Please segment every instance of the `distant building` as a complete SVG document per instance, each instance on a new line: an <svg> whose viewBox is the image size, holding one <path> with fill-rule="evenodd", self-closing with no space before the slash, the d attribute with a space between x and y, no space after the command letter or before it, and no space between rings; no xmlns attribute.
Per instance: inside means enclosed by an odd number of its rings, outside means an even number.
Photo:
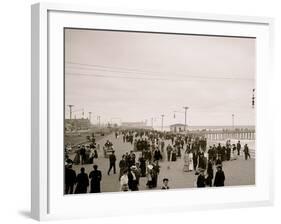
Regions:
<svg viewBox="0 0 281 224"><path fill-rule="evenodd" d="M185 129L185 124L177 123L176 124L170 125L170 131L173 132L177 132L175 133L179 132L183 132Z"/></svg>
<svg viewBox="0 0 281 224"><path fill-rule="evenodd" d="M146 124L146 122L122 122L121 125L122 128L142 128L140 129L146 128L144 129L149 128Z"/></svg>
<svg viewBox="0 0 281 224"><path fill-rule="evenodd" d="M90 120L88 118L84 119L86 118L82 118L78 119L65 119L65 129L69 131L76 130L86 130L90 129L91 125Z"/></svg>

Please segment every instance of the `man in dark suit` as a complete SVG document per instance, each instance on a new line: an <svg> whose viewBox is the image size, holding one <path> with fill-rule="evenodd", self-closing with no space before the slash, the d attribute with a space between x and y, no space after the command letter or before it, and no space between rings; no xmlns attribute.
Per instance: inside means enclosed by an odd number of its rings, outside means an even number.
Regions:
<svg viewBox="0 0 281 224"><path fill-rule="evenodd" d="M102 175L101 171L98 170L98 166L96 165L93 166L94 170L90 172L89 177L90 180L91 178L91 186L90 193L99 193L101 192L100 187L100 183L102 179Z"/></svg>
<svg viewBox="0 0 281 224"><path fill-rule="evenodd" d="M73 194L74 185L76 180L76 172L72 169L72 165L70 164L65 166L65 194Z"/></svg>
<svg viewBox="0 0 281 224"><path fill-rule="evenodd" d="M231 157L231 150L230 145L227 145L226 150L226 160L229 161L230 161Z"/></svg>
<svg viewBox="0 0 281 224"><path fill-rule="evenodd" d="M75 194L86 193L87 193L87 189L89 185L89 181L88 176L85 172L85 168L83 166L80 170L81 172L77 175L76 180L77 186L76 184Z"/></svg>
<svg viewBox="0 0 281 224"><path fill-rule="evenodd" d="M237 155L240 155L241 146L240 141L238 141L237 146Z"/></svg>
<svg viewBox="0 0 281 224"><path fill-rule="evenodd" d="M245 160L248 160L246 159L251 158L249 151L248 145L246 143L244 146L244 150Z"/></svg>
<svg viewBox="0 0 281 224"><path fill-rule="evenodd" d="M166 149L167 153L167 158L169 162L171 158L171 153L173 149L171 145L169 144Z"/></svg>
<svg viewBox="0 0 281 224"><path fill-rule="evenodd" d="M110 165L109 163L110 167L109 165L108 175L109 175L112 168L113 168L113 171L115 175L116 173L116 157L114 153L114 151L112 151L112 153L109 157L109 161Z"/></svg>
<svg viewBox="0 0 281 224"><path fill-rule="evenodd" d="M127 164L125 159L125 155L122 155L122 158L119 163L120 172L119 173L119 181L121 177L123 175L123 171L127 168Z"/></svg>

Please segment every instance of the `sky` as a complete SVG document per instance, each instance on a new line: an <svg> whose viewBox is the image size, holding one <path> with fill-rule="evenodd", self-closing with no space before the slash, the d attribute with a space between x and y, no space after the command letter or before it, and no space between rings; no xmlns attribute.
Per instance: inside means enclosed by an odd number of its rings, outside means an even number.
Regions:
<svg viewBox="0 0 281 224"><path fill-rule="evenodd" d="M87 118L89 110L92 114L91 119L92 123L97 123L97 116L101 116L101 122L114 122L147 121L150 126L152 117L155 126L161 125L161 114L164 114L164 126L176 123L184 123L184 106L190 107L187 111L187 124L192 126L217 125L232 125L232 114L234 114L235 125L255 125L255 113L251 103L252 91L255 87L255 38L245 38L152 33L70 29L65 29L65 105L73 104L73 116L82 117L82 108ZM69 111L66 105L66 117L69 118Z"/></svg>

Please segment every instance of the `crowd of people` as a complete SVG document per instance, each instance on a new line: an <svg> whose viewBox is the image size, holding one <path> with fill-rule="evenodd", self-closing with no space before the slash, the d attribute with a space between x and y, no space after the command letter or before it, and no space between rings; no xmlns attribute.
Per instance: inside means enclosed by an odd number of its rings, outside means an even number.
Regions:
<svg viewBox="0 0 281 224"><path fill-rule="evenodd" d="M240 141L233 145L228 139L225 144L214 144L207 149L207 140L203 136L188 134L180 134L170 133L148 130L123 130L115 132L115 138L122 137L123 143L127 143L132 145L132 150L124 154L118 163L119 171L118 179L120 186L120 191L135 191L139 190L140 178L146 178L146 187L149 189L158 188L158 177L161 169L160 164L164 161L173 163L181 159L183 160L183 172L194 172L197 177L195 184L196 187L219 186L223 186L226 178L223 169L223 162L226 161L236 160L241 153L242 147ZM85 173L85 169L82 167L78 176L72 168L72 164L79 164L83 165L87 163L95 164L94 159L98 159L98 152L95 142L90 143L92 144L79 146L75 152L75 157L73 161L66 157L65 174L65 194L78 193L86 193L90 184L90 192L95 193L101 192L100 183L102 179L102 174L97 165L93 165L93 170L88 174ZM104 144L112 149L108 157L109 163L109 167L106 174L110 176L113 169L113 175L117 173L116 165L117 161L112 142L108 141ZM246 143L243 148L244 156L246 160L250 157L249 148ZM168 182L170 181L166 177L162 180L163 186L159 189L169 189Z"/></svg>

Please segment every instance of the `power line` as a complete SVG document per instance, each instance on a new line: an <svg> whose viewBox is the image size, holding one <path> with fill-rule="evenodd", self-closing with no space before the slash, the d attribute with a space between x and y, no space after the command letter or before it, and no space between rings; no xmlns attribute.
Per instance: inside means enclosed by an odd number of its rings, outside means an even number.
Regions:
<svg viewBox="0 0 281 224"><path fill-rule="evenodd" d="M109 75L95 74L91 73L91 74L72 72L67 72L64 74L68 75L77 76L97 77L108 78L115 78L130 79L135 80L133 79L140 80L150 80L167 81L180 81L178 82L190 81L190 79L208 80L217 80L221 78L200 77L196 77L186 76L186 78L184 79L175 79L165 78L167 79L161 78L156 78L138 77L114 75ZM236 79L225 78L225 80L230 80L232 81Z"/></svg>
<svg viewBox="0 0 281 224"><path fill-rule="evenodd" d="M117 73L134 74L139 74L153 76L161 75L166 74L175 76L176 75L179 77L186 78L186 77L190 78L199 79L207 79L214 80L212 79L218 80L216 79L231 80L251 80L249 81L255 80L252 78L234 77L210 76L189 75L188 75L181 73L166 72L154 71L144 70L129 68L118 67L102 65L87 64L81 63L69 62L65 62L68 64L73 65L84 66L81 68L71 68L74 69L88 70L101 71ZM91 68L86 68L86 67L90 67Z"/></svg>

